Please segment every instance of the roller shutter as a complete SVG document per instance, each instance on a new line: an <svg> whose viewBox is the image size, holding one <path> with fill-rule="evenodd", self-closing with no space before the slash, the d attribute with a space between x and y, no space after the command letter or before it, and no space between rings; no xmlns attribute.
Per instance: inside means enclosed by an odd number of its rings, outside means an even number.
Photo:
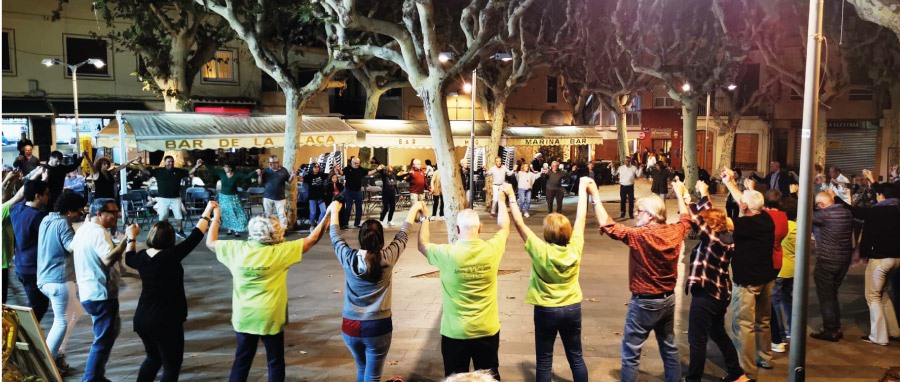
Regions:
<svg viewBox="0 0 900 382"><path fill-rule="evenodd" d="M877 132L877 126L864 121L854 121L848 124L858 125L858 127L851 127L833 126L829 127L827 133L828 147L826 157L827 166L838 166L846 176L860 174L862 169L873 169L875 165ZM795 163L799 163L801 144L800 130L798 127L797 134L795 157ZM834 124L843 124L839 121Z"/></svg>

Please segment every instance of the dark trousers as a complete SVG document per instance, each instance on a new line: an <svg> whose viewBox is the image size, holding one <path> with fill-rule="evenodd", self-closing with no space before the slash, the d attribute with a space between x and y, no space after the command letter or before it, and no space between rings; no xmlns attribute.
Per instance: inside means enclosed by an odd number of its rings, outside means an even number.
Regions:
<svg viewBox="0 0 900 382"><path fill-rule="evenodd" d="M32 308L39 324L40 322L47 311L49 307L49 298L41 292L38 287L36 274L23 274L16 272L18 280L20 281L24 288L28 301L28 306Z"/></svg>
<svg viewBox="0 0 900 382"><path fill-rule="evenodd" d="M626 208L626 201L628 205L628 215L633 218L634 215L634 204L635 200L634 193L634 186L632 185L628 186L624 185L620 185L620 216L625 216Z"/></svg>
<svg viewBox="0 0 900 382"><path fill-rule="evenodd" d="M340 227L348 227L350 216L350 206L354 204L356 209L354 226L359 226L361 222L362 211L363 193L360 191L352 191L344 189L343 193L345 202L342 208L340 216Z"/></svg>
<svg viewBox="0 0 900 382"><path fill-rule="evenodd" d="M237 348L234 362L229 378L229 382L243 382L247 380L252 363L260 338L265 346L268 365L268 382L280 382L285 380L284 341L284 331L274 335L258 335L236 332L237 340Z"/></svg>
<svg viewBox="0 0 900 382"><path fill-rule="evenodd" d="M155 380L158 372L162 367L163 371L160 382L178 381L184 353L184 334L183 325L175 325L170 327L161 327L150 330L137 332L144 345L147 355L140 368L137 380L139 382L151 382Z"/></svg>
<svg viewBox="0 0 900 382"><path fill-rule="evenodd" d="M784 343L785 341L782 327L783 317L774 301L774 292L773 295L773 300L771 310L770 322L771 338L771 343L776 344Z"/></svg>
<svg viewBox="0 0 900 382"><path fill-rule="evenodd" d="M563 199L565 191L561 189L547 189L546 199L548 206L548 212L553 214L553 203L555 199L557 207L555 212L562 213L562 207Z"/></svg>
<svg viewBox="0 0 900 382"><path fill-rule="evenodd" d="M692 297L689 314L688 340L690 351L690 356L688 372L685 378L686 381L700 381L704 373L707 351L707 344L710 339L718 346L724 358L727 374L725 379L729 381L739 378L744 372L740 365L736 350L725 329L724 319L730 300L723 300L717 299L708 294L703 288L695 286L691 288Z"/></svg>
<svg viewBox="0 0 900 382"><path fill-rule="evenodd" d="M499 347L499 331L496 335L471 339L460 340L442 336L441 343L441 349L444 365L445 377L449 376L453 374L470 372L470 360L473 365L475 370L490 370L493 376L496 380L500 381L498 353Z"/></svg>
<svg viewBox="0 0 900 382"><path fill-rule="evenodd" d="M437 195L433 196L433 201L432 216L438 216L438 211L440 214L440 216L444 216L444 206L443 199L442 195Z"/></svg>
<svg viewBox="0 0 900 382"><path fill-rule="evenodd" d="M382 202L383 208L379 220L385 220L386 216L388 221L391 221L396 208L396 197L394 193L383 193L382 198Z"/></svg>
<svg viewBox="0 0 900 382"><path fill-rule="evenodd" d="M560 307L548 307L534 306L535 341L536 363L536 382L551 382L553 352L554 343L559 332L572 373L574 382L588 382L588 371L583 359L581 336L582 321L581 304L578 303Z"/></svg>
<svg viewBox="0 0 900 382"><path fill-rule="evenodd" d="M105 369L115 342L120 331L119 304L117 298L98 301L83 301L82 305L86 313L90 314L92 319L94 340L91 346L85 367L85 374L81 382L108 381L105 377Z"/></svg>
<svg viewBox="0 0 900 382"><path fill-rule="evenodd" d="M776 278L775 285L773 291L773 301L775 310L777 313L780 320L781 328L780 328L784 334L783 340L790 335L793 295L793 277L788 278ZM772 329L776 328L773 323ZM773 329L773 338L775 330Z"/></svg>
<svg viewBox="0 0 900 382"><path fill-rule="evenodd" d="M840 306L838 300L838 290L849 268L849 262L843 263L836 263L825 261L820 261L816 263L813 275L823 321L823 329L830 331L836 331L841 329L840 310Z"/></svg>

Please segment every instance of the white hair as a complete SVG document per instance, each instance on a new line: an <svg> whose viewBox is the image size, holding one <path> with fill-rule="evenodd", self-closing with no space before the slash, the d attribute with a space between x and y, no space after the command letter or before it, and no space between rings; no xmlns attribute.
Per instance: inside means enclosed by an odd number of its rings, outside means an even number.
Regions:
<svg viewBox="0 0 900 382"><path fill-rule="evenodd" d="M758 212L762 211L765 201L763 194L755 190L747 190L742 194L741 202L747 204L748 209L753 212Z"/></svg>
<svg viewBox="0 0 900 382"><path fill-rule="evenodd" d="M665 201L657 195L648 195L637 200L636 205L639 209L649 213L657 223L664 224L667 216Z"/></svg>
<svg viewBox="0 0 900 382"><path fill-rule="evenodd" d="M480 226L480 219L478 215L474 210L470 209L466 209L459 212L457 216L457 226L461 229L465 229L476 228Z"/></svg>
<svg viewBox="0 0 900 382"><path fill-rule="evenodd" d="M285 229L281 224L278 218L272 215L267 216L259 215L252 218L248 224L248 240L256 241L260 243L268 245L283 243Z"/></svg>
<svg viewBox="0 0 900 382"><path fill-rule="evenodd" d="M454 374L444 380L444 382L493 382L497 381L493 377L490 371L486 370L476 370L478 371L471 372Z"/></svg>

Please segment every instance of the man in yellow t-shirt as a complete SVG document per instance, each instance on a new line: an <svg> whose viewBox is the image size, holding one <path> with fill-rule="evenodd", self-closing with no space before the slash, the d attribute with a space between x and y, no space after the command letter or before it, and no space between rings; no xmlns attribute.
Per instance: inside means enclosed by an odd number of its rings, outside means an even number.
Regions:
<svg viewBox="0 0 900 382"><path fill-rule="evenodd" d="M444 364L445 375L469 372L470 361L476 370L490 370L495 379L500 380L498 355L500 322L498 304L497 275L501 258L509 235L510 223L504 194L500 193L498 220L499 231L487 242L479 237L482 226L477 213L469 208L460 212L457 217L458 240L452 244L430 244L429 239L429 224L427 219L422 219L418 248L431 264L439 268L442 291L443 313L441 321L441 348Z"/></svg>

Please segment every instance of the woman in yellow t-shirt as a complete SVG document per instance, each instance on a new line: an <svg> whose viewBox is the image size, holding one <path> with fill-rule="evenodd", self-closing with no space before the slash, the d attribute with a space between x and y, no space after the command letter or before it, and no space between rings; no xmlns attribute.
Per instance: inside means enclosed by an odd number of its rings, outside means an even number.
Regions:
<svg viewBox="0 0 900 382"><path fill-rule="evenodd" d="M285 229L275 216L255 216L248 222L248 240L217 240L222 213L216 208L207 237L206 246L216 254L217 260L228 268L233 278L232 322L237 338L237 349L229 380L246 381L259 341L264 342L268 364L269 379L283 381L285 377L284 346L284 330L287 314L287 274L290 266L300 262L303 254L312 248L320 239L325 226L330 223L330 213L326 215L306 238L287 242L283 241Z"/></svg>
<svg viewBox="0 0 900 382"><path fill-rule="evenodd" d="M584 242L584 232L587 207L587 187L594 182L590 177L581 177L575 223L573 227L567 217L558 213L550 213L543 221L543 241L525 223L523 216L515 200L516 193L508 183L502 189L510 201L512 219L532 260L532 270L526 302L534 306L535 339L536 347L536 378L538 382L550 381L552 370L553 347L558 333L562 341L575 382L588 381L588 372L582 356L581 329L582 316L581 309L582 293L578 279Z"/></svg>

